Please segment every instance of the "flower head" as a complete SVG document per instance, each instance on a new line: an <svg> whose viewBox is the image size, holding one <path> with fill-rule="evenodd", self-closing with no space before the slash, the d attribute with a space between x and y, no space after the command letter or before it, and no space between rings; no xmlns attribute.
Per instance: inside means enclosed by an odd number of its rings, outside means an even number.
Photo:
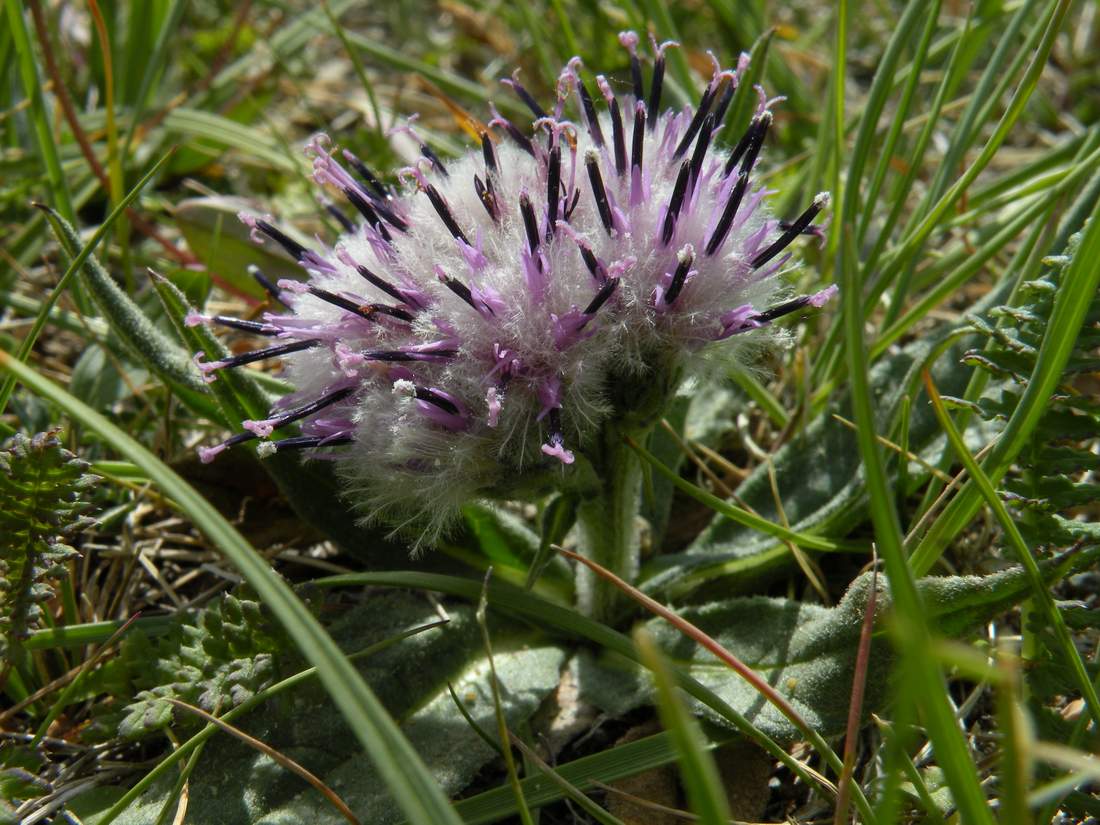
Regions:
<svg viewBox="0 0 1100 825"><path fill-rule="evenodd" d="M553 111L546 111L514 77L504 81L533 112L532 133L495 112L478 150L446 164L424 143L416 163L399 171L400 190L385 186L358 158L318 134L307 145L316 183L343 196L357 214L355 220L330 207L346 231L331 247L305 248L278 229L270 216L241 214L257 241L275 241L309 273L307 281L262 282L287 311L266 313L260 323L194 315L190 321L228 324L268 337L271 345L241 356L198 365L205 375L275 356L285 359L296 391L225 443L200 452L205 461L231 445L259 438L262 453L307 448L315 455L331 453L366 512L437 530L471 497L507 492L538 477L562 476L610 420L654 420L681 381L709 363L737 358L741 343L776 340L770 322L806 306L822 306L836 288L792 299L778 274L791 255L787 248L829 203L823 193L790 225L772 218L763 202L770 192L753 181L753 171L773 117L764 95L749 128L732 150L714 144L746 63L731 71L716 66L696 108L660 110L666 44L655 44L651 84L645 89L636 34L620 37L630 54L634 88L618 95L604 76L596 77L597 98L581 77L577 57L560 74ZM275 431L297 421L302 435L278 438ZM568 103L576 102L577 119L565 117Z"/></svg>

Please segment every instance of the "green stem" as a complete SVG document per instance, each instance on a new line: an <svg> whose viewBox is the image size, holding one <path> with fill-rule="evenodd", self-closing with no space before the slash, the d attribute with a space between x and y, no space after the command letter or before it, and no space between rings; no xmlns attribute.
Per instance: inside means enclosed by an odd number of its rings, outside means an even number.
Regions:
<svg viewBox="0 0 1100 825"><path fill-rule="evenodd" d="M620 426L610 425L605 428L600 454L592 457L597 479L593 488L585 493L577 512L582 541L581 550L590 559L631 583L636 580L639 564L639 546L638 519L642 473L640 460L625 442L626 431ZM614 585L582 566L577 573L578 607L585 616L610 624L625 608L622 594ZM644 437L644 433L632 433L636 439Z"/></svg>

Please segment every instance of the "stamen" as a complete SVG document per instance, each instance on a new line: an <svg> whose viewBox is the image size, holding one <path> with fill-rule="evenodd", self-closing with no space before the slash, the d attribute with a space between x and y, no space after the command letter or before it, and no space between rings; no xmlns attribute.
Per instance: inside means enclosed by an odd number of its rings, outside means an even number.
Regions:
<svg viewBox="0 0 1100 825"><path fill-rule="evenodd" d="M390 283L376 275L363 265L357 264L356 268L360 276L379 289L392 297L399 302L405 303L408 299L402 292Z"/></svg>
<svg viewBox="0 0 1100 825"><path fill-rule="evenodd" d="M300 341L263 348L205 365L209 371L232 368L313 348L321 343L320 339L309 339Z"/></svg>
<svg viewBox="0 0 1100 825"><path fill-rule="evenodd" d="M533 157L537 157L532 141L525 135L510 121L498 114L489 125L501 125L512 140L522 149Z"/></svg>
<svg viewBox="0 0 1100 825"><path fill-rule="evenodd" d="M572 199L565 210L563 217L567 223L570 219L580 199L580 188L574 189Z"/></svg>
<svg viewBox="0 0 1100 825"><path fill-rule="evenodd" d="M707 86L702 95L696 112L687 130L673 154L673 159L679 159L686 151L691 144L709 110L712 103L715 89L712 83Z"/></svg>
<svg viewBox="0 0 1100 825"><path fill-rule="evenodd" d="M670 241L674 231L675 223L683 202L691 169L691 162L685 160L681 165L665 217L662 230L662 243L666 246Z"/></svg>
<svg viewBox="0 0 1100 825"><path fill-rule="evenodd" d="M440 218L450 233L457 239L463 242L468 246L472 246L457 224L447 204L436 188L433 185L429 184L424 187L424 191L435 209Z"/></svg>
<svg viewBox="0 0 1100 825"><path fill-rule="evenodd" d="M379 201L374 201L373 207L380 217L398 230L404 232L408 230L408 223L396 215Z"/></svg>
<svg viewBox="0 0 1100 825"><path fill-rule="evenodd" d="M604 138L592 98L584 82L577 74L577 87L590 135L596 147L600 148L604 146Z"/></svg>
<svg viewBox="0 0 1100 825"><path fill-rule="evenodd" d="M267 449L273 452L288 450L345 445L353 442L354 438L350 430L327 436L297 436L274 441L266 442Z"/></svg>
<svg viewBox="0 0 1100 825"><path fill-rule="evenodd" d="M273 325L261 322L236 318L228 316L217 315L210 318L211 322L217 325L264 336L271 336L279 333L280 329Z"/></svg>
<svg viewBox="0 0 1100 825"><path fill-rule="evenodd" d="M636 101L642 101L644 96L644 86L641 65L635 48L630 48L630 59L633 88L633 93Z"/></svg>
<svg viewBox="0 0 1100 825"><path fill-rule="evenodd" d="M724 241L742 200L748 185L748 172L742 170L728 200L713 234L705 247L705 251L708 256L713 254Z"/></svg>
<svg viewBox="0 0 1100 825"><path fill-rule="evenodd" d="M599 156L596 151L591 149L586 152L585 162L599 214L604 227L608 234L611 235L613 226L611 211L599 166Z"/></svg>
<svg viewBox="0 0 1100 825"><path fill-rule="evenodd" d="M789 314L809 305L812 302L810 296L802 296L768 309L751 317L753 320L761 324L765 324L785 315Z"/></svg>
<svg viewBox="0 0 1100 825"><path fill-rule="evenodd" d="M374 191L379 198L386 199L389 197L389 193L379 180L365 164L356 156L347 150L343 150L342 154L347 161L357 173Z"/></svg>
<svg viewBox="0 0 1100 825"><path fill-rule="evenodd" d="M769 261L789 245L812 221L817 214L828 205L830 198L828 193L823 192L816 195L811 205L796 220L791 227L766 249L755 257L751 263L752 269L758 269Z"/></svg>
<svg viewBox="0 0 1100 825"><path fill-rule="evenodd" d="M546 233L548 241L553 235L559 209L561 178L561 151L560 144L556 144L549 152L547 184L548 219Z"/></svg>
<svg viewBox="0 0 1100 825"><path fill-rule="evenodd" d="M414 390L414 395L417 399L428 402L453 415L461 415L461 411L455 403L429 388L417 385Z"/></svg>
<svg viewBox="0 0 1100 825"><path fill-rule="evenodd" d="M481 132L481 144L487 177L492 173L497 172L497 166L494 149L488 132Z"/></svg>
<svg viewBox="0 0 1100 825"><path fill-rule="evenodd" d="M510 79L502 79L501 83L511 88L520 99L531 111L534 115L536 119L543 119L548 117L547 113L526 89L518 80L519 69L517 69L513 74Z"/></svg>
<svg viewBox="0 0 1100 825"><path fill-rule="evenodd" d="M714 124L716 128L721 128L725 116L735 94L737 85L736 81L732 79L727 85L713 112Z"/></svg>
<svg viewBox="0 0 1100 825"><path fill-rule="evenodd" d="M400 350L378 351L366 351L361 354L365 359L384 362L430 362L442 359L457 357L457 350L438 349L430 352L419 352Z"/></svg>
<svg viewBox="0 0 1100 825"><path fill-rule="evenodd" d="M710 143L715 121L713 114L706 116L701 126L696 146L691 159L691 179L693 184L699 180L701 173L703 162Z"/></svg>
<svg viewBox="0 0 1100 825"><path fill-rule="evenodd" d="M358 192L350 187L343 190L348 199L373 228L388 242L392 241L392 236L386 227L382 222L374 207Z"/></svg>
<svg viewBox="0 0 1100 825"><path fill-rule="evenodd" d="M764 139L773 119L770 112L766 111L761 115L753 119L752 123L733 150L725 167L723 175L727 177L741 160L741 171L750 171L762 147Z"/></svg>
<svg viewBox="0 0 1100 825"><path fill-rule="evenodd" d="M577 243L583 260L592 277L601 282L605 281L607 277L604 268L600 263L591 249L585 244Z"/></svg>
<svg viewBox="0 0 1100 825"><path fill-rule="evenodd" d="M644 133L647 113L645 103L640 100L638 100L635 106L632 140L631 167L640 169L643 164Z"/></svg>
<svg viewBox="0 0 1100 825"><path fill-rule="evenodd" d="M255 227L281 246L295 261L300 261L308 255L309 250L305 247L292 239L280 230L262 218L257 218L255 222Z"/></svg>
<svg viewBox="0 0 1100 825"><path fill-rule="evenodd" d="M499 221L498 209L495 196L491 190L485 185L479 176L475 174L474 179L474 187L480 201L494 222ZM489 187L493 186L491 178L489 180Z"/></svg>
<svg viewBox="0 0 1100 825"><path fill-rule="evenodd" d="M254 265L248 265L247 271L272 299L289 309L291 307L283 299L281 290L269 279L265 276L258 266Z"/></svg>
<svg viewBox="0 0 1100 825"><path fill-rule="evenodd" d="M665 67L664 51L660 49L655 60L649 98L647 104L647 111L653 114L648 124L650 131L654 129L659 118L659 107L662 90Z"/></svg>
<svg viewBox="0 0 1100 825"><path fill-rule="evenodd" d="M460 280L452 276L447 275L441 268L437 267L437 276L442 283L456 295L476 311L482 314L482 309L475 300L469 287ZM490 314L493 314L491 308L488 308Z"/></svg>
<svg viewBox="0 0 1100 825"><path fill-rule="evenodd" d="M584 311L584 315L594 315L610 298L615 291L620 281L618 277L607 279L596 295Z"/></svg>
<svg viewBox="0 0 1100 825"><path fill-rule="evenodd" d="M442 161L434 151L425 143L421 143L420 148L421 153L444 178L449 178L449 173Z"/></svg>
<svg viewBox="0 0 1100 825"><path fill-rule="evenodd" d="M618 175L624 174L626 167L626 151L623 124L619 105L617 100L612 94L608 102L611 113L616 171Z"/></svg>
<svg viewBox="0 0 1100 825"><path fill-rule="evenodd" d="M346 387L327 394L307 404L295 409L285 411L260 422L244 422L244 426L252 432L261 431L269 432L309 416L348 397L355 391L356 387ZM249 428L250 423L257 425Z"/></svg>
<svg viewBox="0 0 1100 825"><path fill-rule="evenodd" d="M679 264L674 273L668 288L664 295L663 299L665 304L672 304L681 292L686 282L687 276L694 261L694 254L689 245L678 254Z"/></svg>
<svg viewBox="0 0 1100 825"><path fill-rule="evenodd" d="M406 322L413 322L413 316L408 312L400 308L382 304L360 304L348 298L314 286L309 286L308 292L319 299L348 311L366 320L376 321L375 314L384 314Z"/></svg>
<svg viewBox="0 0 1100 825"><path fill-rule="evenodd" d="M355 231L355 224L344 213L331 203L325 202L324 207L326 210L343 228L345 232L350 233Z"/></svg>
<svg viewBox="0 0 1100 825"><path fill-rule="evenodd" d="M534 209L525 191L520 196L520 209L523 220L529 248L533 257L537 255L540 239Z"/></svg>

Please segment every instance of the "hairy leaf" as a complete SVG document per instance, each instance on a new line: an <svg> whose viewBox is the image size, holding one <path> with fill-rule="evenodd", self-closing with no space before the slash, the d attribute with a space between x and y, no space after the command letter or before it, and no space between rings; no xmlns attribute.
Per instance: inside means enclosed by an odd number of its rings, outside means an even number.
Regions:
<svg viewBox="0 0 1100 825"><path fill-rule="evenodd" d="M495 754L456 712L446 685L451 684L476 722L492 729L493 709L488 666L472 607L448 607L451 622L439 631L408 639L360 664L361 670L448 795L458 793ZM337 792L363 822L390 824L402 818L380 778L363 758L357 743L348 737L342 719L316 686L302 691L247 718L242 727L308 767ZM190 781L189 823L197 825L309 822L313 825L345 823L336 811L323 805L316 793L264 756L235 741L222 738L210 741ZM491 624L495 664L509 726L513 728L530 716L557 683L566 654L559 646L535 638L529 631L516 631ZM332 627L333 637L351 652L438 617L419 596L388 591L348 610ZM147 822L155 817L168 789L167 784L155 788L115 821L124 825Z"/></svg>
<svg viewBox="0 0 1100 825"><path fill-rule="evenodd" d="M839 605L829 608L807 602L758 596L730 599L680 611L684 617L707 632L770 682L816 730L828 737L845 731L858 642L871 580L870 573L857 578ZM1021 567L988 576L927 577L918 582L928 619L945 635L957 637L1029 596L1029 584ZM668 656L774 739L793 742L800 733L750 686L693 641L656 618L646 624ZM621 714L650 701L650 681L644 671L618 655L606 654L599 658L584 652L574 664L584 697L611 714ZM890 696L887 689L892 652L883 638L873 641L865 707L867 711L880 711ZM1086 567L1100 558L1100 547L1081 552L1067 552L1041 563L1044 576L1052 579ZM880 620L891 608L889 593L881 592L876 607Z"/></svg>

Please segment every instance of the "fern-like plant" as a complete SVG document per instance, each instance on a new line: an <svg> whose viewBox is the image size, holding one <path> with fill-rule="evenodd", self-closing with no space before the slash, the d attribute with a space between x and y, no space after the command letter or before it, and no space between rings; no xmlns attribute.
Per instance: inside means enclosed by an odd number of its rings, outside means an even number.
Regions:
<svg viewBox="0 0 1100 825"><path fill-rule="evenodd" d="M1100 468L1096 447L1100 437L1100 399L1082 386L1100 366L1100 294L1094 296L1057 390L1029 442L1016 459L1020 472L1005 478L1003 496L1021 511L1021 526L1032 544L1063 546L1082 540L1100 542L1100 526L1094 518L1088 520L1064 518L1068 509L1100 500L1100 487L1090 473ZM985 347L967 352L963 359L997 381L998 393L985 395L974 403L951 399L989 421L1005 420L1019 404L1036 363L1038 349L1050 321L1059 284L1080 244L1081 232L1070 239L1065 254L1045 259L1049 271L1042 278L1020 285L1021 302L992 308L989 320L979 318L972 320L973 329L987 339Z"/></svg>
<svg viewBox="0 0 1100 825"><path fill-rule="evenodd" d="M62 447L56 429L31 436L17 434L0 447L0 552L0 660L3 674L19 659L20 641L41 624L42 605L54 596L53 581L67 574L66 563L78 554L67 542L93 522L85 513L89 506L84 497L99 478L87 472L89 464Z"/></svg>
<svg viewBox="0 0 1100 825"><path fill-rule="evenodd" d="M272 683L277 673L276 654L287 645L285 637L257 601L227 595L193 616L182 617L176 629L151 644L142 634L131 634L124 646L124 657L130 664L134 683L143 688L125 708L118 722L118 733L127 738L137 738L167 726L171 720L173 707L167 699L176 698L215 713L235 707Z"/></svg>

